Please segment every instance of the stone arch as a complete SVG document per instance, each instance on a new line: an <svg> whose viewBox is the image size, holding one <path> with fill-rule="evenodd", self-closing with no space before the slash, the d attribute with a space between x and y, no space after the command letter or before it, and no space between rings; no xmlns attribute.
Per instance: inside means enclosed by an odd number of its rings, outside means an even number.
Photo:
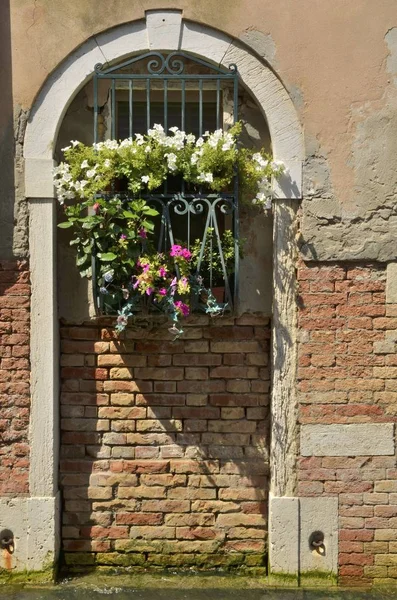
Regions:
<svg viewBox="0 0 397 600"><path fill-rule="evenodd" d="M146 19L122 25L88 40L65 59L45 82L33 105L24 140L25 178L25 192L30 204L30 225L29 236L32 288L31 360L31 391L32 399L30 433L31 449L30 491L32 497L48 502L48 531L40 533L53 539L53 550L56 555L58 437L58 333L55 264L55 208L52 178L54 144L61 122L72 99L91 77L96 63L120 60L133 53L145 50L180 50L201 56L211 62L226 65L236 62L243 83L256 100L268 123L275 157L285 163L287 172L274 188L276 202L274 212L274 271L272 451L273 473L271 491L276 496L292 495L294 491L293 471L295 430L294 399L295 366L294 249L296 199L301 198L301 173L304 154L302 130L293 103L279 79L262 61L239 42L214 29L182 19L181 11L171 10L146 11ZM286 447L291 457L286 461Z"/></svg>

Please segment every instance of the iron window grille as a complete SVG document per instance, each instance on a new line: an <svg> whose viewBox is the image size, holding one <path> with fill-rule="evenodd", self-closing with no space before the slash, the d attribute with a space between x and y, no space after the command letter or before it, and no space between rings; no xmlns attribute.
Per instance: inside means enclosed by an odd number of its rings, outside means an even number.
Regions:
<svg viewBox="0 0 397 600"><path fill-rule="evenodd" d="M151 128L160 121L166 132L173 123L184 131L200 136L205 132L204 127L210 123L209 129L224 128L223 93L231 97L228 107L228 125L235 124L238 118L238 101L239 79L236 65L230 65L228 69L213 65L195 56L182 52L163 53L157 52L147 52L111 67L100 64L96 64L93 78L94 104L94 143L98 142L106 129L108 138L132 137ZM197 237L201 240L197 271L199 275L205 251L218 256L221 265L225 290L224 300L229 310L235 309L238 298L239 274L239 228L238 177L236 172L230 188L221 193L205 193L202 187L193 189L180 178L170 178L154 193L139 195L159 212L159 222L156 230L157 252L166 252L177 241L184 241L189 249ZM234 244L234 266L231 272L227 269L221 235L226 229L232 232ZM94 295L97 313L102 314L101 298L96 285L96 260L94 256L93 261L93 273ZM99 104L100 85L105 85L109 90L106 116L104 107ZM212 288L214 283L212 264L210 259L208 287ZM126 191L113 189L111 194L129 198ZM103 126L105 116L107 128Z"/></svg>

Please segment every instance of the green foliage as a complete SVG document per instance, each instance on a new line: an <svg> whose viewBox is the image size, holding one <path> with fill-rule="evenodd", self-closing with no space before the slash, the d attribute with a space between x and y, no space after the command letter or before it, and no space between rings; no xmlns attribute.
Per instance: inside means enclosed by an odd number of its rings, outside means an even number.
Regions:
<svg viewBox="0 0 397 600"><path fill-rule="evenodd" d="M225 277L229 277L234 273L235 267L235 257L236 243L232 230L225 230L218 241L214 228L208 228L203 248L202 249L203 241L200 239L196 239L191 249L192 253L192 266L197 270L204 280L204 286L224 286ZM244 240L238 240L237 244L239 249L239 257L243 258L243 252Z"/></svg>
<svg viewBox="0 0 397 600"><path fill-rule="evenodd" d="M219 192L228 188L238 171L243 190L251 195L256 194L253 203L265 206L269 199L271 177L282 174L283 166L262 153L237 147L237 138L241 131L241 124L237 123L228 131L205 132L199 139L176 128L171 128L172 135L166 135L161 125L155 125L145 136L140 135L118 142L111 139L88 147L76 141L64 150L65 160L54 171L54 183L59 201L63 205L66 219L58 227L73 230L70 244L76 248L76 264L82 277L92 277L93 260L96 266L96 287L105 313L119 315L116 329L121 331L144 297L168 314L173 322L171 331L178 336L182 331L177 324L179 318L190 313L188 295L193 291L197 296L203 286L220 285L234 272L236 248L242 256L242 242L237 244L231 231L225 231L219 240L211 227L207 230L203 248L201 239L195 241L191 253L180 245L174 243L168 256L154 252L150 239L154 231L154 219L159 214L140 197L160 188L169 175L179 175L195 189L210 192ZM126 183L130 196L125 199L110 191L119 180ZM221 309L208 289L206 312L217 315Z"/></svg>

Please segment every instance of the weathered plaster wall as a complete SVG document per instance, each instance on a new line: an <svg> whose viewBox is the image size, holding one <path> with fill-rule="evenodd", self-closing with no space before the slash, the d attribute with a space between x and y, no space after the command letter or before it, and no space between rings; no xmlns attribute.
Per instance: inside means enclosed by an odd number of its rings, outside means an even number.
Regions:
<svg viewBox="0 0 397 600"><path fill-rule="evenodd" d="M394 244L396 221L394 210L397 154L395 150L397 121L395 116L397 100L396 77L396 24L394 0L381 0L374 19L372 4L366 0L350 3L340 0L330 3L308 0L297 3L290 0L242 3L236 1L216 6L209 0L197 3L179 0L150 1L133 5L125 0L99 4L93 0L73 1L65 5L44 0L17 0L11 5L13 103L28 110L46 77L64 57L88 38L120 23L144 18L145 10L160 8L182 9L184 18L211 25L222 23L222 30L249 46L275 69L288 90L300 115L305 132L307 158L305 170L306 194L303 210L301 248L306 257L323 260L362 258L388 260L395 257ZM19 241L16 246L20 253L24 250Z"/></svg>

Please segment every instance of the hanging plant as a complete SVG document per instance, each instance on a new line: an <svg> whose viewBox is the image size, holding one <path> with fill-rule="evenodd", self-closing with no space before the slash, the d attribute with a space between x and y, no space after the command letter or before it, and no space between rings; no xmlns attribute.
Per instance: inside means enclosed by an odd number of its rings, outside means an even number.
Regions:
<svg viewBox="0 0 397 600"><path fill-rule="evenodd" d="M167 253L157 252L152 242L156 219L159 213L142 198L160 187L169 175L179 175L192 186L210 193L222 191L230 185L237 171L244 191L251 194L253 204L268 207L271 196L271 178L279 176L284 170L283 165L261 151L257 152L238 147L237 140L242 125L238 123L227 131L206 132L199 139L174 127L170 130L172 135L167 135L161 125L156 125L145 134L119 141L109 140L88 146L74 140L69 147L63 149L65 161L54 169L54 182L59 202L64 208L66 219L59 227L72 229L73 235L70 244L76 247L76 263L82 277L92 277L92 257L97 262L96 284L104 311L109 314L118 313L116 329L121 332L144 298L149 299L150 306L168 314L173 322L171 331L178 336L182 330L178 321L189 314L191 293L198 295L204 288L203 279L197 271L197 264L185 244L174 244ZM206 289L206 313L219 314L226 307L216 302L210 290ZM109 191L119 179L127 186L129 197L123 197Z"/></svg>

